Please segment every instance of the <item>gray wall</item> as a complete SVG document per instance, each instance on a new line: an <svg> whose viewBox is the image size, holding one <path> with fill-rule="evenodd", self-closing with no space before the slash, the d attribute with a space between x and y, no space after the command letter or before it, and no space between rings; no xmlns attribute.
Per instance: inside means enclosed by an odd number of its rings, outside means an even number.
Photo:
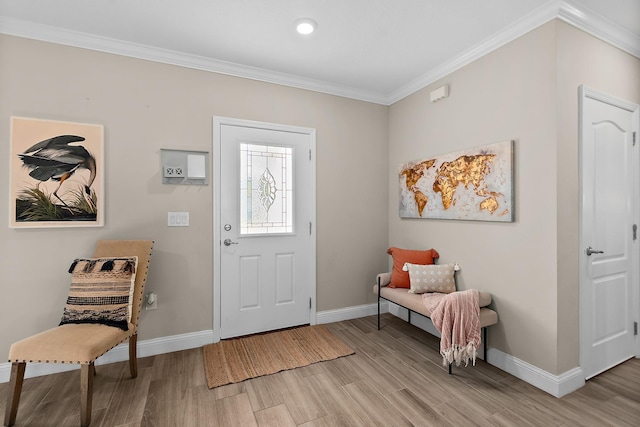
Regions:
<svg viewBox="0 0 640 427"><path fill-rule="evenodd" d="M10 115L101 124L105 127L106 177L106 223L103 228L26 230L8 228L9 172L5 166L0 173L0 198L6 205L0 212L0 325L0 354L7 354L12 342L58 324L69 286L68 266L75 257L91 255L96 240L103 238L152 238L156 243L147 287L160 297L157 311L142 311L140 340L213 329L213 240L212 213L213 187L161 185L160 148L212 150L212 119L214 115L316 128L317 132L317 310L322 311L374 302L371 289L375 274L387 268L387 181L388 107L271 84L9 36L0 37L0 163L9 166ZM191 227L167 227L167 211L190 211Z"/></svg>
<svg viewBox="0 0 640 427"><path fill-rule="evenodd" d="M435 247L441 255L441 262L458 262L461 266L458 285L464 289L475 288L491 292L501 321L489 333L491 346L553 374L562 373L579 365L578 280L579 235L578 220L578 86L584 84L634 102L640 102L640 61L560 21L555 20L525 35L395 104L390 108L389 227L390 244L407 247ZM459 150L465 148L511 139L515 140L515 179L516 221L510 224L437 220L401 220L398 216L398 167L404 162ZM450 97L433 104L429 102L429 92L445 83L450 85Z"/></svg>
<svg viewBox="0 0 640 427"><path fill-rule="evenodd" d="M490 291L501 320L490 332L490 345L555 375L579 365L578 282L578 86L582 84L640 104L640 61L556 19L387 108L379 105L254 81L0 35L0 159L9 164L9 116L15 115L104 124L106 136L106 226L92 229L16 230L0 226L0 267L4 273L0 286L0 355L12 342L58 323L70 276L65 272L73 257L90 255L98 238L154 238L156 242L148 287L159 294L159 310L142 313L141 340L211 329L213 321L212 280L212 187L162 186L160 174L160 148L212 150L211 118L215 115L317 128L318 311L329 310L375 302L370 288L376 273L388 268L387 246L438 249L442 262L460 262L459 287ZM510 139L516 140L515 171L516 221L512 223L398 219L398 167L408 161ZM166 211L191 211L191 228L167 228ZM450 84L451 97L434 104L429 102L429 92L444 83ZM8 203L9 175L7 170L0 174L0 198ZM8 208L0 211L0 224L8 224Z"/></svg>
<svg viewBox="0 0 640 427"><path fill-rule="evenodd" d="M578 320L579 274L579 259L584 249L579 246L579 224L577 220L579 213L578 146L578 102L577 89L582 84L591 88L628 101L640 104L640 60L596 39L569 25L559 22L556 27L557 35L557 130L558 224L557 228L558 266L557 294L559 310L558 315L558 372L564 372L579 364L579 325Z"/></svg>

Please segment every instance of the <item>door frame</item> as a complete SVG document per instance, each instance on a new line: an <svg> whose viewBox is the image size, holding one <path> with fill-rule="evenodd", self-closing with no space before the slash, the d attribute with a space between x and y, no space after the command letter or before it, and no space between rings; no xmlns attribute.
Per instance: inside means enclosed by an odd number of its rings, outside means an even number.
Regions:
<svg viewBox="0 0 640 427"><path fill-rule="evenodd" d="M222 242L220 238L221 234L221 143L221 127L225 125L298 133L308 135L310 139L310 187L311 219L312 224L310 240L310 265L308 276L311 299L309 322L312 326L316 324L316 266L317 262L316 251L316 194L317 190L316 171L316 129L310 128L233 118L214 116L213 123L213 240L213 342L220 342L221 314L221 266Z"/></svg>
<svg viewBox="0 0 640 427"><path fill-rule="evenodd" d="M589 313L584 301L584 290L586 283L587 260L584 255L584 249L589 242L585 242L584 231L584 203L583 150L584 103L587 98L606 103L628 111L632 113L636 128L640 127L640 114L638 105L609 95L590 88L584 85L579 85L579 123L578 127L579 135L578 143L579 159L579 191L580 196L579 219L579 304L579 362L582 367L585 356L586 325L589 320ZM640 236L632 244L631 250L633 279L632 286L632 315L635 321L640 321ZM632 191L633 195L632 210L633 222L640 227L640 159L637 153L633 165L633 187ZM636 336L634 346L635 357L640 359L640 336ZM640 140L635 143L640 145ZM639 134L636 138L640 138Z"/></svg>

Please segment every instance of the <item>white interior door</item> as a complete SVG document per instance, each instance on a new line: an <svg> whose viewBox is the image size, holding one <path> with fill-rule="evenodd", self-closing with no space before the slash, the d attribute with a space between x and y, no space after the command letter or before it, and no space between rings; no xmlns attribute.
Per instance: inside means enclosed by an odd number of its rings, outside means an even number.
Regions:
<svg viewBox="0 0 640 427"><path fill-rule="evenodd" d="M636 226L638 222L637 216L638 188L638 143L633 141L638 130L638 106L615 99L581 87L581 184L582 204L581 233L582 239L580 300L581 347L580 356L581 364L586 380L634 356L635 350L635 323L639 306L638 295L638 244Z"/></svg>
<svg viewBox="0 0 640 427"><path fill-rule="evenodd" d="M315 134L313 130L279 126L262 123L230 121L216 123L219 139L219 202L217 235L219 239L219 290L220 338L227 338L315 322L315 233L313 229L315 206L315 187L312 157Z"/></svg>

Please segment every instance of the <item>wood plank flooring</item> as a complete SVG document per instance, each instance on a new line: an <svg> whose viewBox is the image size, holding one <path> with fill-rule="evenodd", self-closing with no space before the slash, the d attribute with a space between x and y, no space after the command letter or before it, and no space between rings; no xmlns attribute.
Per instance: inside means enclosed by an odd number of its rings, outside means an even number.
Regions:
<svg viewBox="0 0 640 427"><path fill-rule="evenodd" d="M209 390L205 382L201 348L139 359L138 378L130 379L127 362L98 366L94 384L92 426L115 427L151 426L272 426L285 427L386 426L640 426L640 360L633 359L587 382L585 387L563 398L558 399L480 360L475 367L455 368L451 377L441 365L437 338L388 314L383 317L381 332L376 330L375 316L329 324L330 329L356 350L356 355ZM79 370L25 380L16 426L79 426ZM0 384L0 414L4 415L8 384Z"/></svg>

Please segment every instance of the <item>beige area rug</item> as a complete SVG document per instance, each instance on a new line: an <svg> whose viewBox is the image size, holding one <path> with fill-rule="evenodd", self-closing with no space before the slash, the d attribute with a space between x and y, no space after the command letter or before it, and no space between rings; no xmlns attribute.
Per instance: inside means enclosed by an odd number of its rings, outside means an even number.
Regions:
<svg viewBox="0 0 640 427"><path fill-rule="evenodd" d="M212 388L278 372L354 354L353 350L336 337L323 325L301 327L229 340L224 340L217 343L208 345L203 348L205 372L208 387Z"/></svg>

